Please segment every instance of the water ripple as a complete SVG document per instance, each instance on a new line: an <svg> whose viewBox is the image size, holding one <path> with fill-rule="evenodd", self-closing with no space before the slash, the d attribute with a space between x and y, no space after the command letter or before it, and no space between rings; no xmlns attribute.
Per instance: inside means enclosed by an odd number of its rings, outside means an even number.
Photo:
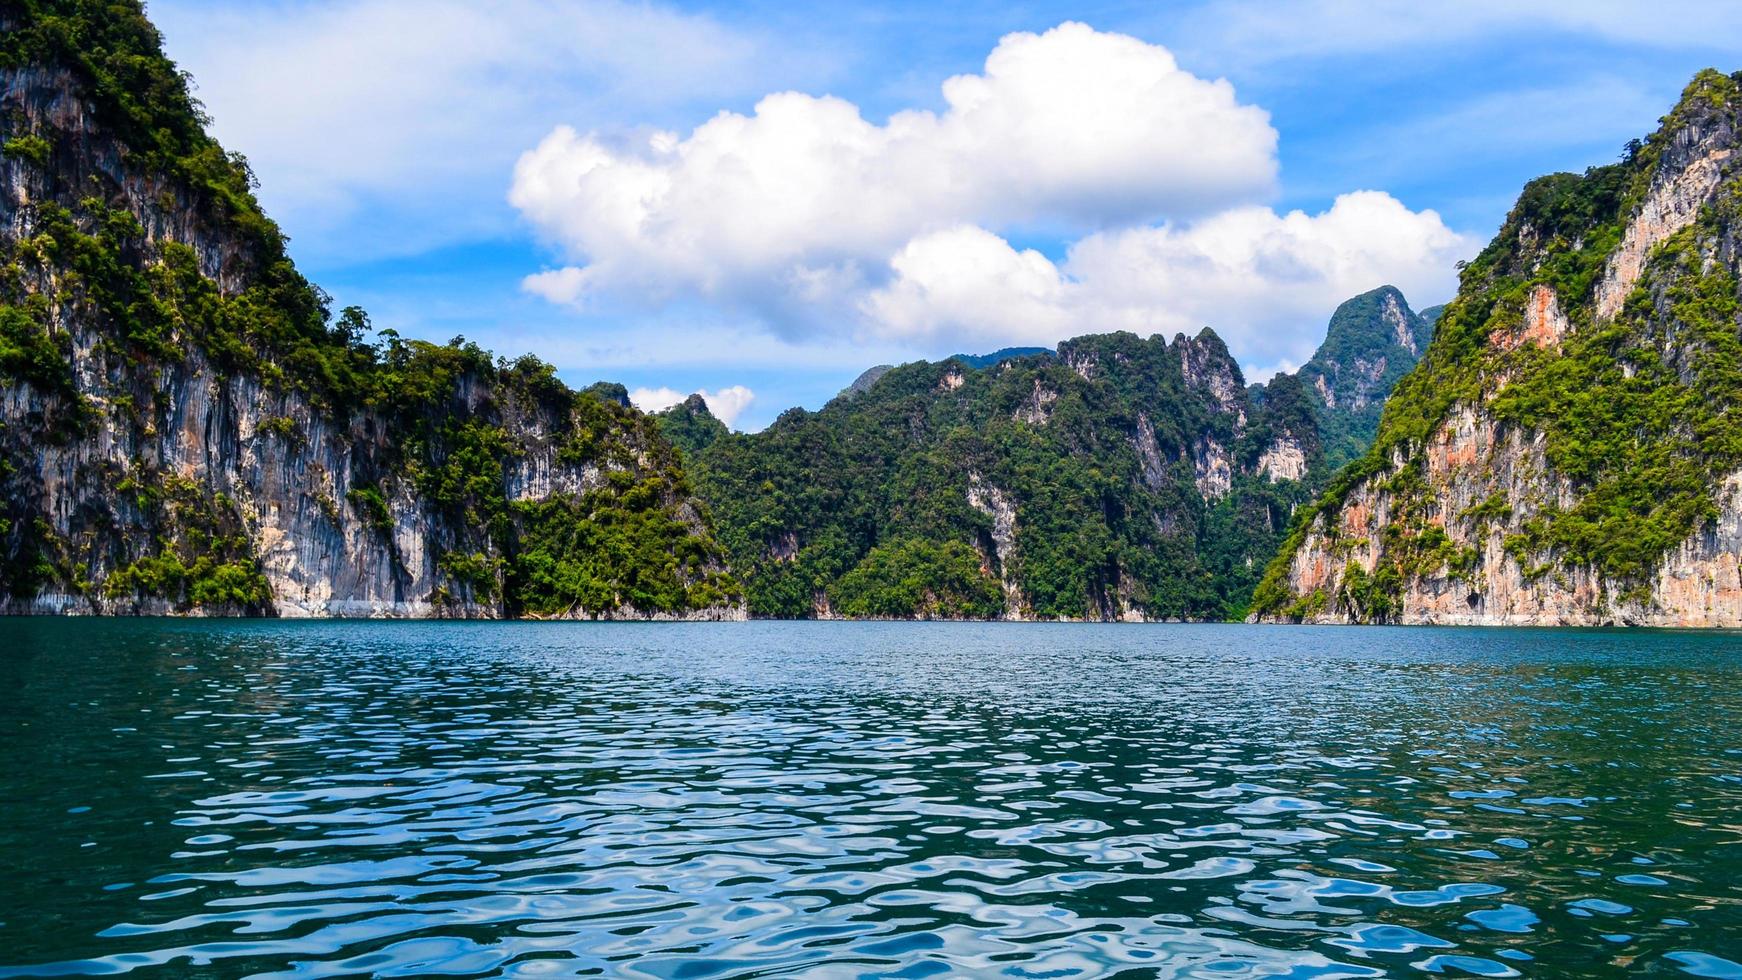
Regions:
<svg viewBox="0 0 1742 980"><path fill-rule="evenodd" d="M0 977L126 973L221 977L438 976L711 978L767 975L1085 977L1619 976L1640 970L1737 979L1742 917L1742 725L1742 644L1730 634L790 624L690 626L12 622L0 755Z"/></svg>

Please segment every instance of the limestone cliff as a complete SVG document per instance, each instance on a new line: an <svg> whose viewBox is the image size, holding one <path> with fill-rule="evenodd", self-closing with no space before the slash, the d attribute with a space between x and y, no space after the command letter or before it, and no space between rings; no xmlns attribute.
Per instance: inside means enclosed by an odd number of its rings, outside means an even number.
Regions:
<svg viewBox="0 0 1742 980"><path fill-rule="evenodd" d="M256 205L246 164L209 139L186 88L136 4L82 5L51 16L48 4L0 8L0 495L0 611L15 613L175 613L304 616L496 616L671 617L742 615L736 591L675 453L651 419L611 400L568 390L536 359L502 362L461 341L444 347L386 336L372 346L361 310L332 315L325 295L304 281L284 255L282 236Z"/></svg>
<svg viewBox="0 0 1742 980"><path fill-rule="evenodd" d="M1384 402L1397 382L1414 367L1431 339L1434 322L1414 313L1401 292L1393 286L1383 286L1345 301L1332 315L1323 344L1298 373L1318 403L1327 464L1334 468L1361 454L1373 440Z"/></svg>
<svg viewBox="0 0 1742 980"><path fill-rule="evenodd" d="M1459 296L1443 310L1428 354L1387 404L1376 442L1305 512L1254 598L1263 617L1322 622L1742 626L1742 180L1737 124L1742 108L1742 77L1707 71L1697 76L1655 135L1631 145L1619 164L1544 178L1528 185L1494 242L1464 270Z"/></svg>
<svg viewBox="0 0 1742 980"><path fill-rule="evenodd" d="M1072 619L1107 620L1222 619L1241 611L1293 511L1322 479L1319 432L1310 393L1292 374L1249 388L1225 344L1208 328L1193 336L1089 335L1066 341L1054 351L1023 349L883 369L815 412L791 409L763 432L679 439L689 453L699 490L717 515L733 568L744 577L752 615L788 617ZM679 406L661 419L675 433L699 430L694 408Z"/></svg>

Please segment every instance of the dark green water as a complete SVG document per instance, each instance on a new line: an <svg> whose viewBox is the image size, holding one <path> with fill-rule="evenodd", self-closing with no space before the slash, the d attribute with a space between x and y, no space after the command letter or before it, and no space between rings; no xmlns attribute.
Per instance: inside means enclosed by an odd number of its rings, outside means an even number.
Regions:
<svg viewBox="0 0 1742 980"><path fill-rule="evenodd" d="M1291 628L785 624L655 625L282 624L0 620L0 976L140 972L152 976L933 976L1075 977L1742 976L1742 638L1735 634Z"/></svg>

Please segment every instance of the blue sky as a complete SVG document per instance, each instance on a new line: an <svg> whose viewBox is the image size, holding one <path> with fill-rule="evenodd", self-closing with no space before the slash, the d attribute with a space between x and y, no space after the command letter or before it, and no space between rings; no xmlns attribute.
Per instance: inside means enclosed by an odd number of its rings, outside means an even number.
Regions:
<svg viewBox="0 0 1742 980"><path fill-rule="evenodd" d="M756 429L793 404L817 408L868 365L1116 329L1163 333L1212 325L1255 377L1297 363L1311 352L1337 299L1394 280L1419 308L1450 297L1454 264L1490 237L1524 180L1613 160L1626 140L1647 133L1697 68L1742 69L1742 21L1721 3L1416 4L1339 2L734 4L421 0L152 0L170 55L194 74L220 140L253 160L266 206L289 232L297 262L340 303L365 305L378 325L441 341L460 333L502 353L537 352L573 383L619 380L654 402L699 389L740 427Z"/></svg>

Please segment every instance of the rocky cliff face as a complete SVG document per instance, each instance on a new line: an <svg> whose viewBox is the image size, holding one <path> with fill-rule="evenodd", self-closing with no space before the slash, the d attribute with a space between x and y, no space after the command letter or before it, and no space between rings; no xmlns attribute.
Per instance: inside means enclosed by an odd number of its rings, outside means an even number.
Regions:
<svg viewBox="0 0 1742 980"><path fill-rule="evenodd" d="M692 468L757 615L1126 620L1220 619L1240 610L1287 525L1293 507L1306 501L1323 476L1319 426L1310 391L1292 374L1249 388L1224 343L1209 329L1195 336L1141 338L1127 333L1078 337L1051 351L1022 350L884 369L816 412L793 409L762 433L717 436L693 451ZM686 431L694 427L693 409L679 406L661 420Z"/></svg>
<svg viewBox="0 0 1742 980"><path fill-rule="evenodd" d="M138 10L118 7L99 22L50 24L29 13L0 13L0 268L0 611L15 613L183 613L303 616L737 616L742 610L674 453L648 418L613 402L568 391L537 361L497 362L470 345L435 346L389 338L371 348L359 310L331 319L323 296L300 278L282 253L282 238L253 202L245 166L206 138L182 82Z"/></svg>
<svg viewBox="0 0 1742 980"><path fill-rule="evenodd" d="M1433 322L1413 312L1401 292L1392 286L1384 286L1343 302L1331 317L1324 343L1298 373L1318 403L1328 465L1334 468L1361 454L1371 442L1378 427L1381 408L1393 388L1416 364L1432 337Z"/></svg>
<svg viewBox="0 0 1742 980"><path fill-rule="evenodd" d="M1309 511L1270 570L1254 604L1264 617L1325 622L1710 626L1742 626L1742 327L1742 156L1737 152L1742 78L1707 71L1697 77L1659 130L1618 165L1541 179L1528 186L1495 241L1465 271L1460 295L1446 307L1428 355L1388 404L1376 444Z"/></svg>

